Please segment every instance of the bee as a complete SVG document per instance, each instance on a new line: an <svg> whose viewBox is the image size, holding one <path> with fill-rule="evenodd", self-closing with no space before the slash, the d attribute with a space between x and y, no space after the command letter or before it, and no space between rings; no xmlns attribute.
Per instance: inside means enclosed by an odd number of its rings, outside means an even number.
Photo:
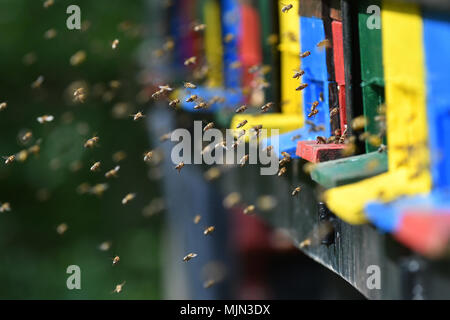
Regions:
<svg viewBox="0 0 450 320"><path fill-rule="evenodd" d="M291 194L292 196L296 196L301 191L301 187L299 186L297 187L293 190Z"/></svg>
<svg viewBox="0 0 450 320"><path fill-rule="evenodd" d="M86 98L85 89L82 87L80 87L75 90L73 94L75 103L76 102L79 102L84 103Z"/></svg>
<svg viewBox="0 0 450 320"><path fill-rule="evenodd" d="M52 39L56 37L57 33L58 32L54 29L51 29L47 30L44 34L44 38L47 39Z"/></svg>
<svg viewBox="0 0 450 320"><path fill-rule="evenodd" d="M123 205L125 205L129 203L131 201L136 197L136 194L134 193L130 193L126 195L122 200L123 201L121 201Z"/></svg>
<svg viewBox="0 0 450 320"><path fill-rule="evenodd" d="M115 256L112 261L112 265L115 265L120 262L120 257L119 256Z"/></svg>
<svg viewBox="0 0 450 320"><path fill-rule="evenodd" d="M42 124L43 124L47 122L52 122L54 120L54 116L50 115L44 115L39 117L38 116L37 121Z"/></svg>
<svg viewBox="0 0 450 320"><path fill-rule="evenodd" d="M28 131L26 132L22 135L20 139L21 139L22 142L26 142L30 140L31 139L33 135L31 131Z"/></svg>
<svg viewBox="0 0 450 320"><path fill-rule="evenodd" d="M7 102L3 102L1 103L0 104L0 111L2 111L6 109L7 107Z"/></svg>
<svg viewBox="0 0 450 320"><path fill-rule="evenodd" d="M15 161L16 157L15 155L10 155L12 156L3 157L4 160L5 158L5 164L7 165Z"/></svg>
<svg viewBox="0 0 450 320"><path fill-rule="evenodd" d="M290 158L291 157L290 154L284 151L280 153L282 154L281 155L286 158Z"/></svg>
<svg viewBox="0 0 450 320"><path fill-rule="evenodd" d="M266 43L270 46L274 46L278 42L279 38L277 34L270 34L266 39Z"/></svg>
<svg viewBox="0 0 450 320"><path fill-rule="evenodd" d="M245 111L245 109L246 111L248 107L245 105L240 106L238 109L237 108L235 112L237 113L241 113Z"/></svg>
<svg viewBox="0 0 450 320"><path fill-rule="evenodd" d="M319 102L317 101L315 101L312 103L311 110L315 110L319 104Z"/></svg>
<svg viewBox="0 0 450 320"><path fill-rule="evenodd" d="M184 82L184 87L188 89L196 89L197 87L196 85L190 82Z"/></svg>
<svg viewBox="0 0 450 320"><path fill-rule="evenodd" d="M54 4L54 0L46 0L43 5L44 8L47 8L53 5Z"/></svg>
<svg viewBox="0 0 450 320"><path fill-rule="evenodd" d="M196 257L197 257L197 254L195 253L190 253L186 255L183 259L184 262L187 262Z"/></svg>
<svg viewBox="0 0 450 320"><path fill-rule="evenodd" d="M94 171L93 172L98 170L100 168L101 162L96 162L90 167L90 171Z"/></svg>
<svg viewBox="0 0 450 320"><path fill-rule="evenodd" d="M119 151L115 152L112 156L112 160L117 163L123 161L125 158L126 160L127 154L123 151Z"/></svg>
<svg viewBox="0 0 450 320"><path fill-rule="evenodd" d="M174 99L173 101L172 99L169 103L169 106L173 108L176 108L177 106L180 102L180 100L178 99Z"/></svg>
<svg viewBox="0 0 450 320"><path fill-rule="evenodd" d="M35 89L40 87L44 81L44 77L41 75L31 84L31 88Z"/></svg>
<svg viewBox="0 0 450 320"><path fill-rule="evenodd" d="M332 46L331 41L327 39L325 39L321 41L317 44L317 48L324 49L331 48Z"/></svg>
<svg viewBox="0 0 450 320"><path fill-rule="evenodd" d="M98 143L99 139L99 137L97 136L95 136L91 138L86 141L84 145L85 148L92 148Z"/></svg>
<svg viewBox="0 0 450 320"><path fill-rule="evenodd" d="M339 140L339 143L342 144L344 143L347 136L347 128L345 128Z"/></svg>
<svg viewBox="0 0 450 320"><path fill-rule="evenodd" d="M160 89L160 90L157 91L153 93L151 97L154 99L158 99L164 92L164 91Z"/></svg>
<svg viewBox="0 0 450 320"><path fill-rule="evenodd" d="M145 153L144 156L144 161L147 162L151 160L153 155L153 151L149 151Z"/></svg>
<svg viewBox="0 0 450 320"><path fill-rule="evenodd" d="M304 58L310 56L311 54L311 52L310 51L306 51L300 54L300 58Z"/></svg>
<svg viewBox="0 0 450 320"><path fill-rule="evenodd" d="M289 156L290 157L285 157L280 160L279 162L279 166L282 167L286 164L290 162L291 161L291 157Z"/></svg>
<svg viewBox="0 0 450 320"><path fill-rule="evenodd" d="M291 141L299 140L302 136L299 134L297 135L295 135L291 137Z"/></svg>
<svg viewBox="0 0 450 320"><path fill-rule="evenodd" d="M326 144L327 140L326 138L321 136L317 136L316 139L316 143L319 144Z"/></svg>
<svg viewBox="0 0 450 320"><path fill-rule="evenodd" d="M112 45L112 49L114 50L118 47L119 43L119 41L120 40L116 39L114 41L113 39Z"/></svg>
<svg viewBox="0 0 450 320"><path fill-rule="evenodd" d="M280 169L278 173L279 178L280 177L284 175L287 171L288 170L284 167L280 168Z"/></svg>
<svg viewBox="0 0 450 320"><path fill-rule="evenodd" d="M273 146L271 145L269 146L267 146L263 151L267 153L269 156L273 150Z"/></svg>
<svg viewBox="0 0 450 320"><path fill-rule="evenodd" d="M381 144L377 151L379 152L377 153L381 153L386 152L387 148L387 146L383 144Z"/></svg>
<svg viewBox="0 0 450 320"><path fill-rule="evenodd" d="M212 279L207 281L206 281L203 286L204 286L205 289L207 289L213 286L216 282L216 281Z"/></svg>
<svg viewBox="0 0 450 320"><path fill-rule="evenodd" d="M225 43L229 43L234 40L234 35L230 33L226 34L223 40Z"/></svg>
<svg viewBox="0 0 450 320"><path fill-rule="evenodd" d="M106 178L110 178L115 177L116 179L118 171L120 170L120 166L116 166L116 167L106 172L105 175Z"/></svg>
<svg viewBox="0 0 450 320"><path fill-rule="evenodd" d="M61 223L61 224L57 226L56 230L59 235L63 235L67 230L68 229L68 225L65 223Z"/></svg>
<svg viewBox="0 0 450 320"><path fill-rule="evenodd" d="M73 66L77 66L83 63L86 59L86 52L82 50L79 51L78 51L73 55L71 56L70 60L70 64Z"/></svg>
<svg viewBox="0 0 450 320"><path fill-rule="evenodd" d="M209 123L204 127L203 132L205 132L210 129L214 127L214 122L211 122Z"/></svg>
<svg viewBox="0 0 450 320"><path fill-rule="evenodd" d="M138 112L135 114L129 116L132 116L134 121L136 121L146 116L141 112Z"/></svg>
<svg viewBox="0 0 450 320"><path fill-rule="evenodd" d="M243 167L245 165L249 158L249 157L248 153L247 155L245 155L241 158L240 162L240 166Z"/></svg>
<svg viewBox="0 0 450 320"><path fill-rule="evenodd" d="M238 140L246 134L246 130L243 129L239 131L235 136L237 140Z"/></svg>
<svg viewBox="0 0 450 320"><path fill-rule="evenodd" d="M197 60L197 57L193 56L189 58L184 61L184 65L187 66L193 65L196 64Z"/></svg>
<svg viewBox="0 0 450 320"><path fill-rule="evenodd" d="M198 96L196 95L192 95L186 99L186 101L187 103L196 101L198 98Z"/></svg>
<svg viewBox="0 0 450 320"><path fill-rule="evenodd" d="M293 5L291 4L287 4L289 5L284 5L281 10L283 13L286 13L293 8Z"/></svg>
<svg viewBox="0 0 450 320"><path fill-rule="evenodd" d="M176 171L177 169L179 174L181 170L185 165L184 162L181 162L175 167Z"/></svg>
<svg viewBox="0 0 450 320"><path fill-rule="evenodd" d="M296 91L301 91L307 87L308 87L308 84L307 83L303 83L299 85L296 89Z"/></svg>
<svg viewBox="0 0 450 320"><path fill-rule="evenodd" d="M169 85L162 85L158 87L160 88L159 89L163 92L169 92L173 91L173 87L172 89Z"/></svg>
<svg viewBox="0 0 450 320"><path fill-rule="evenodd" d="M316 115L316 113L317 115L319 111L318 109L314 109L308 114L308 118L310 118Z"/></svg>
<svg viewBox="0 0 450 320"><path fill-rule="evenodd" d="M250 205L246 207L243 211L244 214L247 215L254 212L255 208L255 206L254 205Z"/></svg>
<svg viewBox="0 0 450 320"><path fill-rule="evenodd" d="M206 108L207 106L208 105L204 102L201 102L195 106L194 107L195 110L202 109Z"/></svg>
<svg viewBox="0 0 450 320"><path fill-rule="evenodd" d="M111 247L111 242L107 241L106 241L102 243L101 243L98 248L101 251L108 251Z"/></svg>
<svg viewBox="0 0 450 320"><path fill-rule="evenodd" d="M240 142L241 141L238 140L234 141L234 142L231 147L231 149L234 149L238 147L240 143Z"/></svg>
<svg viewBox="0 0 450 320"><path fill-rule="evenodd" d="M352 120L352 126L353 130L357 131L360 130L365 129L363 128L367 125L367 121L366 117L362 116L358 116Z"/></svg>
<svg viewBox="0 0 450 320"><path fill-rule="evenodd" d="M196 32L202 31L206 29L206 24L198 24L194 26L193 29Z"/></svg>
<svg viewBox="0 0 450 320"><path fill-rule="evenodd" d="M222 142L216 144L214 148L215 149L219 148L217 147L222 147L223 149L228 150L228 147L226 145L226 141L222 141Z"/></svg>
<svg viewBox="0 0 450 320"><path fill-rule="evenodd" d="M340 108L337 107L333 108L330 112L330 118L337 115L339 113L339 109Z"/></svg>
<svg viewBox="0 0 450 320"><path fill-rule="evenodd" d="M294 70L295 74L294 72L293 79L297 79L297 80L306 73L304 72L306 71L300 70Z"/></svg>
<svg viewBox="0 0 450 320"><path fill-rule="evenodd" d="M252 129L252 130L257 132L263 128L263 125L255 125L257 126L253 126Z"/></svg>
<svg viewBox="0 0 450 320"><path fill-rule="evenodd" d="M248 122L247 120L243 120L243 121L239 123L236 127L238 129L246 125Z"/></svg>
<svg viewBox="0 0 450 320"><path fill-rule="evenodd" d="M175 42L172 40L170 39L166 41L163 45L163 50L165 51L169 51L173 50L174 46L175 46Z"/></svg>
<svg viewBox="0 0 450 320"><path fill-rule="evenodd" d="M268 111L274 104L273 102L270 102L266 104L261 107L262 114L263 113L264 113Z"/></svg>
<svg viewBox="0 0 450 320"><path fill-rule="evenodd" d="M124 286L126 282L124 281L123 283L116 285L115 290L114 288L113 293L120 293L122 291L123 287Z"/></svg>
<svg viewBox="0 0 450 320"><path fill-rule="evenodd" d="M171 134L173 133L169 132L171 133L167 133L163 135L159 138L160 142L164 142L170 139L171 138Z"/></svg>
<svg viewBox="0 0 450 320"><path fill-rule="evenodd" d="M299 244L299 248L302 249L306 247L312 246L311 245L311 241L308 237L308 239L306 239Z"/></svg>
<svg viewBox="0 0 450 320"><path fill-rule="evenodd" d="M108 184L104 184L98 184L93 186L89 191L90 193L95 195L100 196L108 189Z"/></svg>
<svg viewBox="0 0 450 320"><path fill-rule="evenodd" d="M194 224L198 224L199 223L201 219L201 215L196 215L194 218Z"/></svg>
<svg viewBox="0 0 450 320"><path fill-rule="evenodd" d="M215 231L215 227L213 226L209 226L211 227L207 227L204 231L204 233L203 231L204 235L209 235Z"/></svg>
<svg viewBox="0 0 450 320"><path fill-rule="evenodd" d="M0 213L6 212L9 211L7 212L11 211L10 203L8 202L4 202L6 203L2 203L0 206Z"/></svg>

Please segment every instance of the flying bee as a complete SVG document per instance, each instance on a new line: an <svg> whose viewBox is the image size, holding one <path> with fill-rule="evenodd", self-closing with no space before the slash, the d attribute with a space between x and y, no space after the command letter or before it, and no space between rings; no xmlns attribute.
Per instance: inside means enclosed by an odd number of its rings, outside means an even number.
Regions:
<svg viewBox="0 0 450 320"><path fill-rule="evenodd" d="M306 73L305 72L304 70L294 70L295 74L294 72L293 79L295 79L299 80L301 76L302 76Z"/></svg>
<svg viewBox="0 0 450 320"><path fill-rule="evenodd" d="M31 84L31 88L35 89L40 87L44 81L44 77L41 75Z"/></svg>
<svg viewBox="0 0 450 320"><path fill-rule="evenodd" d="M158 87L160 88L159 89L163 92L169 92L173 91L173 87L172 89L169 85L162 85Z"/></svg>
<svg viewBox="0 0 450 320"><path fill-rule="evenodd" d="M381 153L386 152L387 148L387 146L383 144L381 144L377 151L379 152L377 153Z"/></svg>
<svg viewBox="0 0 450 320"><path fill-rule="evenodd" d="M197 100L198 98L198 96L196 95L192 95L186 99L186 102L193 102Z"/></svg>
<svg viewBox="0 0 450 320"><path fill-rule="evenodd" d="M197 215L195 216L193 222L194 220L194 224L198 224L199 223L201 219L201 215Z"/></svg>
<svg viewBox="0 0 450 320"><path fill-rule="evenodd" d="M321 136L317 136L316 139L316 143L319 144L325 144L327 143L327 139L326 138Z"/></svg>
<svg viewBox="0 0 450 320"><path fill-rule="evenodd" d="M144 156L144 161L147 162L151 160L153 155L153 151L149 151L145 153Z"/></svg>
<svg viewBox="0 0 450 320"><path fill-rule="evenodd" d="M153 93L151 97L154 99L158 99L164 92L164 91L160 89L160 90L157 91Z"/></svg>
<svg viewBox="0 0 450 320"><path fill-rule="evenodd" d="M204 102L201 102L199 103L195 106L194 107L195 110L202 109L206 108L207 106L208 105Z"/></svg>
<svg viewBox="0 0 450 320"><path fill-rule="evenodd" d="M27 142L31 139L33 135L31 131L28 131L26 132L22 135L21 140L23 142Z"/></svg>
<svg viewBox="0 0 450 320"><path fill-rule="evenodd" d="M161 136L160 136L159 140L161 141L159 142L164 142L170 139L171 138L171 134L173 133L170 132L165 134Z"/></svg>
<svg viewBox="0 0 450 320"><path fill-rule="evenodd" d="M246 134L246 130L242 129L244 130L241 130L237 133L236 138L238 140Z"/></svg>
<svg viewBox="0 0 450 320"><path fill-rule="evenodd" d="M311 110L315 110L319 104L319 102L317 101L315 101L312 103Z"/></svg>
<svg viewBox="0 0 450 320"><path fill-rule="evenodd" d="M184 65L187 66L193 65L196 64L197 60L197 57L193 56L189 58L184 61Z"/></svg>
<svg viewBox="0 0 450 320"><path fill-rule="evenodd" d="M80 87L75 90L73 94L74 98L74 101L77 102L84 103L86 98L85 89L82 87Z"/></svg>
<svg viewBox="0 0 450 320"><path fill-rule="evenodd" d="M181 170L185 165L184 162L181 162L175 167L176 171L177 169L179 174Z"/></svg>
<svg viewBox="0 0 450 320"><path fill-rule="evenodd" d="M285 13L289 12L289 9L290 11L293 7L293 4L287 4L289 5L284 5L281 9L282 12Z"/></svg>
<svg viewBox="0 0 450 320"><path fill-rule="evenodd" d="M7 107L7 102L3 102L1 103L0 104L0 111L2 111L6 109Z"/></svg>
<svg viewBox="0 0 450 320"><path fill-rule="evenodd" d="M171 100L169 103L169 106L173 108L176 108L179 103L180 103L180 99L173 99L175 100Z"/></svg>
<svg viewBox="0 0 450 320"><path fill-rule="evenodd" d="M6 203L2 203L0 206L0 213L6 212L9 211L7 212L11 211L10 203L8 202L4 202Z"/></svg>
<svg viewBox="0 0 450 320"><path fill-rule="evenodd" d="M206 24L196 24L198 25L194 25L193 30L196 32L202 31L206 29Z"/></svg>
<svg viewBox="0 0 450 320"><path fill-rule="evenodd" d="M303 83L299 85L296 89L296 91L301 91L307 87L308 87L308 84L307 83Z"/></svg>
<svg viewBox="0 0 450 320"><path fill-rule="evenodd" d="M332 47L331 41L329 39L325 39L321 41L317 44L317 48L322 49L327 49Z"/></svg>
<svg viewBox="0 0 450 320"><path fill-rule="evenodd" d="M214 127L214 122L211 122L209 123L204 127L203 132L205 132L210 129Z"/></svg>
<svg viewBox="0 0 450 320"><path fill-rule="evenodd" d="M204 235L209 235L215 231L215 227L213 226L209 226L211 227L207 227L204 231L204 233L203 231Z"/></svg>
<svg viewBox="0 0 450 320"><path fill-rule="evenodd" d="M197 87L196 85L190 82L184 82L184 87L188 89L196 89Z"/></svg>
<svg viewBox="0 0 450 320"><path fill-rule="evenodd" d="M304 58L310 56L311 54L311 52L310 51L306 51L300 54L300 58Z"/></svg>
<svg viewBox="0 0 450 320"><path fill-rule="evenodd" d="M330 118L337 115L339 113L339 109L340 108L337 107L333 108L330 112Z"/></svg>
<svg viewBox="0 0 450 320"><path fill-rule="evenodd" d="M113 50L117 49L117 48L119 44L119 40L118 39L114 39L116 40L113 40L112 44L112 48Z"/></svg>
<svg viewBox="0 0 450 320"><path fill-rule="evenodd" d="M229 33L225 35L224 40L225 43L229 43L234 39L234 35L230 33Z"/></svg>
<svg viewBox="0 0 450 320"><path fill-rule="evenodd" d="M125 158L126 160L127 154L123 151L119 151L115 152L112 156L112 160L117 163L123 161Z"/></svg>
<svg viewBox="0 0 450 320"><path fill-rule="evenodd" d="M187 262L196 257L197 257L197 254L195 253L190 253L186 255L183 259L184 262Z"/></svg>
<svg viewBox="0 0 450 320"><path fill-rule="evenodd" d="M120 169L120 166L117 166L113 169L112 169L105 173L105 177L108 178L117 177L117 174Z"/></svg>
<svg viewBox="0 0 450 320"><path fill-rule="evenodd" d="M238 147L240 143L240 142L241 141L238 140L234 141L234 142L231 147L231 149L234 149Z"/></svg>
<svg viewBox="0 0 450 320"><path fill-rule="evenodd" d="M245 105L243 105L237 109L236 110L235 112L237 113L241 113L245 111L245 109L246 111L248 107Z"/></svg>
<svg viewBox="0 0 450 320"><path fill-rule="evenodd" d="M97 196L101 196L108 188L108 184L106 184L102 183L104 184L99 184L95 185L91 188L89 189L89 193L93 194ZM88 185L83 186L86 187L88 187Z"/></svg>
<svg viewBox="0 0 450 320"><path fill-rule="evenodd" d="M281 155L286 158L291 158L290 154L284 151L280 153L282 154Z"/></svg>
<svg viewBox="0 0 450 320"><path fill-rule="evenodd" d="M308 237L308 239L306 239L299 244L299 248L302 249L306 247L312 246L311 245L311 241Z"/></svg>
<svg viewBox="0 0 450 320"><path fill-rule="evenodd" d="M252 130L257 132L263 128L263 125L256 125L252 127Z"/></svg>
<svg viewBox="0 0 450 320"><path fill-rule="evenodd" d="M132 116L134 121L136 121L146 116L141 112L140 111L135 114L129 116Z"/></svg>
<svg viewBox="0 0 450 320"><path fill-rule="evenodd" d="M240 162L240 166L243 167L245 165L249 158L249 157L248 153L247 155L245 155L241 158Z"/></svg>
<svg viewBox="0 0 450 320"><path fill-rule="evenodd" d="M10 156L5 157L4 155L3 159L5 159L5 163L6 165L10 164L15 161L16 157L15 155L12 155Z"/></svg>
<svg viewBox="0 0 450 320"><path fill-rule="evenodd" d="M46 0L43 5L44 8L47 8L53 5L54 4L54 0Z"/></svg>
<svg viewBox="0 0 450 320"><path fill-rule="evenodd" d="M364 129L367 124L367 120L365 116L358 116L352 120L352 126L353 130L358 131Z"/></svg>
<svg viewBox="0 0 450 320"><path fill-rule="evenodd" d="M134 193L130 193L126 195L122 200L123 201L121 201L123 205L125 205L129 203L131 201L136 197L136 194Z"/></svg>
<svg viewBox="0 0 450 320"><path fill-rule="evenodd" d="M86 141L84 145L85 148L92 148L98 143L99 139L99 137L97 136L95 136L91 138Z"/></svg>
<svg viewBox="0 0 450 320"><path fill-rule="evenodd" d="M270 102L266 104L261 107L262 114L263 113L264 113L268 111L274 104L273 102Z"/></svg>
<svg viewBox="0 0 450 320"><path fill-rule="evenodd" d="M255 208L255 206L254 205L250 205L246 207L243 211L244 214L247 215L254 212Z"/></svg>
<svg viewBox="0 0 450 320"><path fill-rule="evenodd" d="M318 115L319 110L317 109L313 109L315 110L310 110L312 111L308 114L308 118L310 118L316 115L317 113Z"/></svg>
<svg viewBox="0 0 450 320"><path fill-rule="evenodd" d="M284 167L280 168L280 169L278 173L279 178L280 177L284 175L287 171L288 170Z"/></svg>
<svg viewBox="0 0 450 320"><path fill-rule="evenodd" d="M286 157L282 158L279 162L279 166L282 167L291 161L291 158L289 157Z"/></svg>
<svg viewBox="0 0 450 320"><path fill-rule="evenodd" d="M292 196L296 196L301 191L301 187L299 186L297 187L293 190L291 194Z"/></svg>
<svg viewBox="0 0 450 320"><path fill-rule="evenodd" d="M262 151L265 152L269 155L270 155L273 149L273 146L272 145L268 146Z"/></svg>
<svg viewBox="0 0 450 320"><path fill-rule="evenodd" d="M96 171L100 168L101 162L96 162L90 167L90 171Z"/></svg>
<svg viewBox="0 0 450 320"><path fill-rule="evenodd" d="M56 230L59 235L63 235L67 230L68 229L68 225L65 223L61 223L61 224L57 226Z"/></svg>
<svg viewBox="0 0 450 320"><path fill-rule="evenodd" d="M246 125L248 122L247 120L243 120L243 121L239 123L236 127L238 129Z"/></svg>
<svg viewBox="0 0 450 320"><path fill-rule="evenodd" d="M212 279L207 281L206 281L203 286L206 289L211 288L216 282L216 281Z"/></svg>
<svg viewBox="0 0 450 320"><path fill-rule="evenodd" d="M106 242L102 242L99 246L98 249L101 251L108 251L111 247L111 242L109 241L104 241Z"/></svg>
<svg viewBox="0 0 450 320"><path fill-rule="evenodd" d="M297 135L295 135L291 137L291 141L299 140L302 136L299 134Z"/></svg>
<svg viewBox="0 0 450 320"><path fill-rule="evenodd" d="M120 257L119 256L115 256L112 261L112 265L115 265L120 262Z"/></svg>
<svg viewBox="0 0 450 320"><path fill-rule="evenodd" d="M114 288L113 293L120 293L122 291L123 287L124 286L126 282L124 281L123 283L116 285L115 290Z"/></svg>
<svg viewBox="0 0 450 320"><path fill-rule="evenodd" d="M43 124L47 122L50 122L54 120L54 116L50 115L44 115L39 117L38 116L37 121L42 124Z"/></svg>

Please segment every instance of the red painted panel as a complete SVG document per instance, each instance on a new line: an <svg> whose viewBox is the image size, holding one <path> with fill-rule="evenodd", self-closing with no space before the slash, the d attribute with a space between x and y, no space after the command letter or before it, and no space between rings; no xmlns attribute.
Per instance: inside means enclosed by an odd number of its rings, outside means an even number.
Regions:
<svg viewBox="0 0 450 320"><path fill-rule="evenodd" d="M344 61L343 44L343 37L342 22L338 21L333 21L332 24L333 47L333 51L335 70L335 74L336 82L340 85L345 85Z"/></svg>
<svg viewBox="0 0 450 320"><path fill-rule="evenodd" d="M319 144L314 141L299 141L297 145L296 155L308 161L315 163L338 159L342 157L341 152L346 146L343 144Z"/></svg>
<svg viewBox="0 0 450 320"><path fill-rule="evenodd" d="M339 89L339 105L340 125L342 133L344 131L347 124L346 113L346 102L345 85L340 85L338 91Z"/></svg>
<svg viewBox="0 0 450 320"><path fill-rule="evenodd" d="M436 256L444 252L447 248L450 237L450 212L441 213L439 212L424 212L410 211L403 215L398 229L395 234L395 237L401 242L412 249L424 255L431 256Z"/></svg>

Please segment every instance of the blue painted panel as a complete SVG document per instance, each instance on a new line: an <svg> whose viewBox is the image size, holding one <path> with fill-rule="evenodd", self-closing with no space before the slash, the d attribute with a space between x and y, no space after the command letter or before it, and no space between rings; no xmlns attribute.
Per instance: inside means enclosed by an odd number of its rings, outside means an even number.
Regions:
<svg viewBox="0 0 450 320"><path fill-rule="evenodd" d="M241 79L242 77L240 68L234 69L230 68L233 62L239 61L239 52L238 48L240 27L240 19L239 0L221 0L222 22L222 28L223 38L228 34L233 34L233 39L229 42L223 44L224 48L224 53L223 57L224 65L224 83L227 88L240 89L241 87Z"/></svg>
<svg viewBox="0 0 450 320"><path fill-rule="evenodd" d="M450 92L449 88L450 80L450 65L449 61L450 53L450 16L424 11L424 39L426 70L427 100L427 110L429 133L429 143L431 151L433 183L435 188L450 188Z"/></svg>
<svg viewBox="0 0 450 320"><path fill-rule="evenodd" d="M227 108L234 109L242 100L242 95L240 92L229 89L215 88L197 87L196 89L182 90L178 98L181 100L181 109L191 112L213 113L223 108ZM215 96L220 97L224 97L226 100L222 103L216 103L212 104L209 108L196 110L193 108L198 104L195 102L186 102L187 97L195 94L203 99L202 101L206 102L210 100Z"/></svg>

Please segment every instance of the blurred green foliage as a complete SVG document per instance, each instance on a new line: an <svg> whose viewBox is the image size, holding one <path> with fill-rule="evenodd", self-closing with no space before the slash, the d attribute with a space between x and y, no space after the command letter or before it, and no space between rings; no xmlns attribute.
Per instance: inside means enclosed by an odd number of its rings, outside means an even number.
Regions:
<svg viewBox="0 0 450 320"><path fill-rule="evenodd" d="M41 139L41 153L37 156L30 156L26 162L0 166L0 202L11 202L12 212L0 213L0 299L161 299L159 234L161 227L161 216L143 218L141 209L159 194L159 185L147 177L148 167L142 160L142 153L150 148L145 121L133 122L128 114L122 118L113 117L112 110L116 103L125 102L129 104L131 112L145 111L145 104L138 103L136 97L140 89L136 80L139 70L136 54L145 35L146 5L144 0L125 1L121 0L74 1L55 0L54 6L44 9L44 0L0 0L0 102L7 101L8 108L0 112L0 156L14 154ZM67 30L66 25L66 7L72 4L80 5L82 22L91 24L87 31ZM67 97L67 89L73 81L84 81L90 90L85 104L73 104ZM81 268L81 290L67 290L66 285L66 268L73 263ZM101 198L77 193L77 187L85 181L91 185L108 182L109 188ZM119 179L105 181L104 172L116 166L111 155L122 149L128 157L120 163ZM77 66L70 65L70 56L82 49L88 54L85 62ZM24 147L18 138L19 133L25 129L33 131L33 141ZM100 137L99 147L85 150L83 143L95 133ZM35 118L45 114L55 115L55 121L44 125L38 123ZM128 192L136 192L137 198L126 207L120 201ZM112 240L112 250L103 253L98 249L99 243ZM96 161L102 161L102 172L91 173L88 168ZM57 234L56 227L65 221L69 228L64 235ZM43 33L52 28L58 32L55 38L46 40ZM46 78L40 88L32 89L31 85L41 75ZM108 89L110 80L119 80L122 86L117 90ZM120 294L112 294L115 285L125 281L126 285ZM37 59L31 66L24 62L24 56L30 53ZM120 41L118 49L113 51L110 44L117 37ZM112 258L116 255L121 256L121 263L112 267ZM71 169L79 161L83 165L77 172ZM105 100L104 90L110 95Z"/></svg>

